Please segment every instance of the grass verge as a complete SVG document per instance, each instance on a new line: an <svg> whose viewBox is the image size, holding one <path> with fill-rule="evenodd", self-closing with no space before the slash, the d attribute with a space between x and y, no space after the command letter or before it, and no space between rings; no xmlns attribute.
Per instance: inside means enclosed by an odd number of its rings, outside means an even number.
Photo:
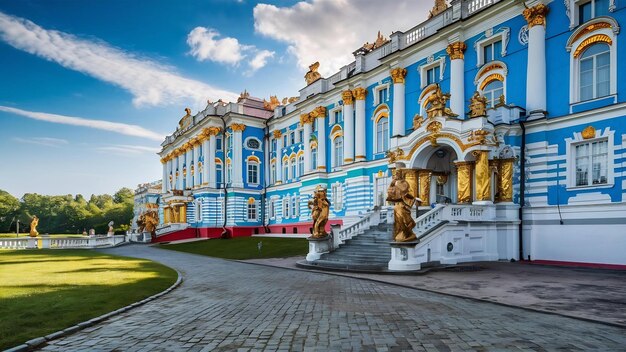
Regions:
<svg viewBox="0 0 626 352"><path fill-rule="evenodd" d="M300 255L305 255L308 251L308 243L306 239L302 238L275 238L243 237L238 237L227 240L217 239L176 244L165 244L160 246L161 248L227 259L235 259L240 260L266 258L281 258ZM262 246L260 252L258 249L258 242L262 242Z"/></svg>
<svg viewBox="0 0 626 352"><path fill-rule="evenodd" d="M33 338L49 334L120 308L162 291L172 285L177 279L176 271L163 265L148 260L107 255L89 250L44 250L30 251L0 251L0 350L14 346Z"/></svg>

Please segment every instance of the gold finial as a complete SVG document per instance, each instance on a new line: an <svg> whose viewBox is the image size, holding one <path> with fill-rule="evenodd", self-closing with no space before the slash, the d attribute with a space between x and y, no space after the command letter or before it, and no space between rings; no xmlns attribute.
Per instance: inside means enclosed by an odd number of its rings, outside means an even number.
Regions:
<svg viewBox="0 0 626 352"><path fill-rule="evenodd" d="M320 73L317 72L318 68L319 68L320 64L319 62L315 62L309 66L309 70L305 75L305 79L308 85L322 78Z"/></svg>
<svg viewBox="0 0 626 352"><path fill-rule="evenodd" d="M240 95L237 101L239 103L243 100L249 98L250 95L248 91L247 93L247 90L244 90Z"/></svg>
<svg viewBox="0 0 626 352"><path fill-rule="evenodd" d="M264 98L264 107L266 110L270 110L273 111L276 107L281 105L281 104L276 95L272 96L270 96L270 100L268 101L267 102Z"/></svg>

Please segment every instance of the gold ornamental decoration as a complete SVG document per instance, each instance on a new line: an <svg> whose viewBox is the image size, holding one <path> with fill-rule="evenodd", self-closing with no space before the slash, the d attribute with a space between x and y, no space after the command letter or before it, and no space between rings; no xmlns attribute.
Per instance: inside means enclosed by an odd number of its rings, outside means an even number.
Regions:
<svg viewBox="0 0 626 352"><path fill-rule="evenodd" d="M416 114L413 119L413 130L416 130L420 128L424 122L424 118L420 115Z"/></svg>
<svg viewBox="0 0 626 352"><path fill-rule="evenodd" d="M483 81L480 86L480 90L484 90L485 87L490 83L496 80L503 82L504 82L504 76L500 74L496 73L495 73L486 77Z"/></svg>
<svg viewBox="0 0 626 352"><path fill-rule="evenodd" d="M476 178L475 182L476 188L476 199L479 201L491 201L490 170L488 157L489 151L478 150L471 153L476 158L475 167L475 174Z"/></svg>
<svg viewBox="0 0 626 352"><path fill-rule="evenodd" d="M367 91L365 88L359 87L360 88L355 88L353 91L353 95L356 100L365 100L365 99L367 95Z"/></svg>
<svg viewBox="0 0 626 352"><path fill-rule="evenodd" d="M513 176L514 158L509 159L500 159L498 163L498 184L496 197L496 201L501 202L513 202Z"/></svg>
<svg viewBox="0 0 626 352"><path fill-rule="evenodd" d="M344 105L352 105L354 96L353 97L353 92L349 90L347 90L342 92L342 98Z"/></svg>
<svg viewBox="0 0 626 352"><path fill-rule="evenodd" d="M596 131L594 127L592 126L588 126L581 132L582 138L586 140L587 139L595 138L596 134Z"/></svg>
<svg viewBox="0 0 626 352"><path fill-rule="evenodd" d="M30 224L30 237L37 237L39 233L38 234L37 228L39 221L39 220L37 216L33 216L33 218Z"/></svg>
<svg viewBox="0 0 626 352"><path fill-rule="evenodd" d="M246 125L242 123L234 123L230 125L230 128L235 132L241 132L245 130Z"/></svg>
<svg viewBox="0 0 626 352"><path fill-rule="evenodd" d="M279 130L274 130L273 132L273 136L275 139L279 139L282 135L282 132Z"/></svg>
<svg viewBox="0 0 626 352"><path fill-rule="evenodd" d="M394 83L400 83L404 84L405 82L405 77L407 73L407 72L406 68L395 68L390 71L390 74Z"/></svg>
<svg viewBox="0 0 626 352"><path fill-rule="evenodd" d="M459 115L453 113L450 108L446 107L447 102L450 98L450 93L443 93L439 85L437 85L435 91L426 99L425 106L429 107L426 110L428 118L441 117L447 116L448 117L455 117Z"/></svg>
<svg viewBox="0 0 626 352"><path fill-rule="evenodd" d="M487 98L483 96L480 96L479 92L475 90L474 94L470 100L470 106L469 104L470 114L470 118L478 117L482 117L486 116L487 102Z"/></svg>
<svg viewBox="0 0 626 352"><path fill-rule="evenodd" d="M457 203L462 204L471 202L472 189L471 184L472 186L472 172L473 162L457 162L455 164L457 171Z"/></svg>
<svg viewBox="0 0 626 352"><path fill-rule="evenodd" d="M426 130L431 133L435 134L439 133L442 128L442 123L438 121L433 121L427 125Z"/></svg>
<svg viewBox="0 0 626 352"><path fill-rule="evenodd" d="M600 42L603 42L609 45L609 46L612 45L612 40L608 35L602 34L597 34L584 40L576 49L573 56L576 58L581 55L583 51L593 44Z"/></svg>
<svg viewBox="0 0 626 352"><path fill-rule="evenodd" d="M424 202L428 205L430 201L430 192L431 172L428 170L420 170L418 173L418 184L419 192L418 197L422 203Z"/></svg>
<svg viewBox="0 0 626 352"><path fill-rule="evenodd" d="M524 17L528 23L529 29L537 25L546 26L546 16L549 11L549 7L544 4L539 4L530 8L526 8L523 12Z"/></svg>
<svg viewBox="0 0 626 352"><path fill-rule="evenodd" d="M300 117L300 125L303 126L306 124L314 122L313 121L309 114L301 114Z"/></svg>
<svg viewBox="0 0 626 352"><path fill-rule="evenodd" d="M319 62L315 62L309 66L309 70L305 75L305 80L307 84L308 85L309 85L318 80L322 78L320 73L317 72L318 68L319 68L320 64Z"/></svg>
<svg viewBox="0 0 626 352"><path fill-rule="evenodd" d="M217 135L221 132L221 128L217 127L209 127L208 130L208 135L212 136L216 136Z"/></svg>
<svg viewBox="0 0 626 352"><path fill-rule="evenodd" d="M277 107L281 105L281 103L275 94L274 96L270 96L270 100L268 101L267 102L264 98L263 104L264 102L264 109L272 111Z"/></svg>
<svg viewBox="0 0 626 352"><path fill-rule="evenodd" d="M314 193L313 199L309 200L308 205L309 209L311 209L311 213L313 221L313 229L312 238L324 238L328 236L328 234L325 230L325 226L328 220L329 212L330 202L327 197L327 193L326 189L318 185Z"/></svg>
<svg viewBox="0 0 626 352"><path fill-rule="evenodd" d="M415 197L410 193L410 188L409 184L404 178L403 172L396 171L393 179L387 190L388 195L386 201L394 203L394 211L393 240L396 242L408 242L416 240L416 236L413 230L416 224L411 215L411 210L416 201Z"/></svg>
<svg viewBox="0 0 626 352"><path fill-rule="evenodd" d="M451 60L464 59L464 52L467 48L467 46L464 42L458 41L453 43L449 44L446 50Z"/></svg>
<svg viewBox="0 0 626 352"><path fill-rule="evenodd" d="M387 151L386 155L389 159L389 163L393 163L400 159L402 159L404 155L404 151L400 148L398 148L394 151L391 150Z"/></svg>
<svg viewBox="0 0 626 352"><path fill-rule="evenodd" d="M312 118L325 118L326 116L326 108L322 106L318 106L311 111L309 115Z"/></svg>
<svg viewBox="0 0 626 352"><path fill-rule="evenodd" d="M472 130L470 134L467 141L474 142L477 144L483 145L487 144L487 137L489 136L490 132L486 130L480 129L476 130Z"/></svg>
<svg viewBox="0 0 626 352"><path fill-rule="evenodd" d="M446 0L435 0L435 2L433 8L429 11L429 15L428 17L429 19L445 11L448 7Z"/></svg>
<svg viewBox="0 0 626 352"><path fill-rule="evenodd" d="M587 26L578 33L571 41L571 42L575 42L576 41L587 34L601 29L608 28L612 28L611 24L607 22L600 22L596 23L593 23Z"/></svg>

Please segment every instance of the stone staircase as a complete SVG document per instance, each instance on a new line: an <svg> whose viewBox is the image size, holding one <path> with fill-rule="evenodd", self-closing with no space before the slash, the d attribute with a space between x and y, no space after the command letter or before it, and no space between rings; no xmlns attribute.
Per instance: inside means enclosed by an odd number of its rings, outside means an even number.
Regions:
<svg viewBox="0 0 626 352"><path fill-rule="evenodd" d="M388 262L391 258L389 243L391 239L393 224L382 223L371 227L362 233L347 240L332 252L323 254L320 259L307 264L321 267L328 269L337 269L355 271L383 271L387 269Z"/></svg>

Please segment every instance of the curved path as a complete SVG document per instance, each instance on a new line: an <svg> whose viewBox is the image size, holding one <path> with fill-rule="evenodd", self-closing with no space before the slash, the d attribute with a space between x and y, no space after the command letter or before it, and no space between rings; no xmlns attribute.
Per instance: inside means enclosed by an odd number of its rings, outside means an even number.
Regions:
<svg viewBox="0 0 626 352"><path fill-rule="evenodd" d="M184 280L180 287L161 298L69 336L52 342L42 349L53 351L169 351L258 350L310 351L381 350L452 351L533 351L554 350L579 351L619 351L626 347L626 334L623 329L572 319L435 294L353 278L267 267L216 259L144 246L126 246L105 251L113 254L153 259L183 272Z"/></svg>

